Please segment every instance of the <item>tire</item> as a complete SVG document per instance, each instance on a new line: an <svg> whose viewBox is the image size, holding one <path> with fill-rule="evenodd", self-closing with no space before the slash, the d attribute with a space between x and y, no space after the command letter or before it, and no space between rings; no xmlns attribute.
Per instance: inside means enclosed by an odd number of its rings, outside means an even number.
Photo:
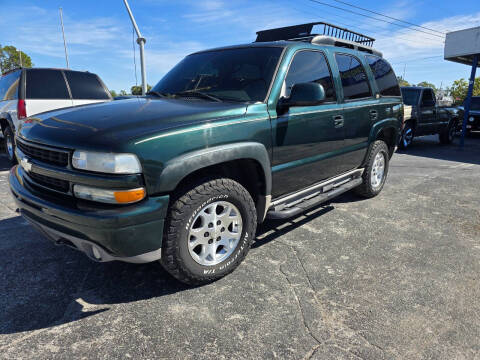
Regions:
<svg viewBox="0 0 480 360"><path fill-rule="evenodd" d="M8 160L11 165L16 165L15 148L14 136L10 126L7 126L4 131L5 146L5 150L7 155Z"/></svg>
<svg viewBox="0 0 480 360"><path fill-rule="evenodd" d="M366 198L371 198L377 196L383 188L387 177L389 166L389 149L385 142L378 140L371 145L368 153L364 172L362 176L364 182L353 190L359 195ZM381 158L383 155L383 168Z"/></svg>
<svg viewBox="0 0 480 360"><path fill-rule="evenodd" d="M248 191L241 185L232 179L221 178L204 182L175 197L169 211L163 241L161 265L173 276L181 282L191 285L199 285L214 281L232 272L245 258L255 237L257 220L255 205ZM229 207L228 215L224 215Z"/></svg>
<svg viewBox="0 0 480 360"><path fill-rule="evenodd" d="M411 146L412 143L415 135L415 133L413 125L409 120L408 122L406 122L402 132L399 144L400 149L406 149Z"/></svg>
<svg viewBox="0 0 480 360"><path fill-rule="evenodd" d="M455 122L451 121L447 127L440 133L439 134L439 140L441 144L446 145L451 144L455 138L456 128Z"/></svg>

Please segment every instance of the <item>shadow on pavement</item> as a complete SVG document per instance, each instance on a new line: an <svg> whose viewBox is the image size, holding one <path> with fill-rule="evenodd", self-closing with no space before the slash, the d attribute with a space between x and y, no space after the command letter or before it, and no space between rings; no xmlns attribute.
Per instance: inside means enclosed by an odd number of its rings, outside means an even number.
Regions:
<svg viewBox="0 0 480 360"><path fill-rule="evenodd" d="M475 164L480 164L480 132L474 132L465 138L465 145L463 149L459 148L460 140L457 136L452 145L440 145L438 141L438 136L430 136L415 138L411 146L406 150L399 150L398 153L415 156L451 161Z"/></svg>
<svg viewBox="0 0 480 360"><path fill-rule="evenodd" d="M0 221L0 302L0 334L10 334L46 328L72 322L109 310L109 304L126 303L163 296L188 289L188 287L176 281L157 263L138 265L118 262L102 263L92 262L81 253L64 246L56 246L37 232L19 216Z"/></svg>
<svg viewBox="0 0 480 360"><path fill-rule="evenodd" d="M11 167L11 166L7 158L7 156L2 153L0 153L0 171L8 171Z"/></svg>

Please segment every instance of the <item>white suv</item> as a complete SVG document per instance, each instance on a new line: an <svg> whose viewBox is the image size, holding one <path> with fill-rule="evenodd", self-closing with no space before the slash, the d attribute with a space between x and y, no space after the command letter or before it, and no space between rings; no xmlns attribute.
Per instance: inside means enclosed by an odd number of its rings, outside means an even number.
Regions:
<svg viewBox="0 0 480 360"><path fill-rule="evenodd" d="M30 69L19 69L8 72L0 77L0 125L6 144L7 156L11 162L15 163L15 142L14 135L19 122L24 118L40 113L57 109L112 100L111 94L99 77L93 73L59 69L37 68Z"/></svg>

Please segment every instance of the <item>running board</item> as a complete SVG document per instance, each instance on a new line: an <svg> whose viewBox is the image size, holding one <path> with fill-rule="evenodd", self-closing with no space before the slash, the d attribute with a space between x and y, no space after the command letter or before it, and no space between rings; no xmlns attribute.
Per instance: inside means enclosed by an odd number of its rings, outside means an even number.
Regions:
<svg viewBox="0 0 480 360"><path fill-rule="evenodd" d="M317 184L299 192L280 199L273 202L266 216L269 219L286 219L298 215L307 210L329 200L362 184L363 181L362 176L364 169L358 169L321 183Z"/></svg>

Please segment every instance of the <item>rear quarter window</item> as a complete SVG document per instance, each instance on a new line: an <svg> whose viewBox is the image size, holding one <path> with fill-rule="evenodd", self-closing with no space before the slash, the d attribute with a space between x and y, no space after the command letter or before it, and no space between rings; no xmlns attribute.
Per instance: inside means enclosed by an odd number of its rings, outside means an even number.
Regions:
<svg viewBox="0 0 480 360"><path fill-rule="evenodd" d="M70 95L69 95L65 80L61 71L60 70L46 69L31 69L26 72L26 99L70 99Z"/></svg>
<svg viewBox="0 0 480 360"><path fill-rule="evenodd" d="M0 101L5 100L11 100L18 99L18 88L20 77L21 71L15 71L5 75L0 76Z"/></svg>
<svg viewBox="0 0 480 360"><path fill-rule="evenodd" d="M110 98L106 91L95 74L82 72L68 71L64 71L72 94L72 99L106 100Z"/></svg>
<svg viewBox="0 0 480 360"><path fill-rule="evenodd" d="M389 63L380 57L368 55L367 54L366 59L373 73L380 95L385 96L401 96L400 88L395 74Z"/></svg>

